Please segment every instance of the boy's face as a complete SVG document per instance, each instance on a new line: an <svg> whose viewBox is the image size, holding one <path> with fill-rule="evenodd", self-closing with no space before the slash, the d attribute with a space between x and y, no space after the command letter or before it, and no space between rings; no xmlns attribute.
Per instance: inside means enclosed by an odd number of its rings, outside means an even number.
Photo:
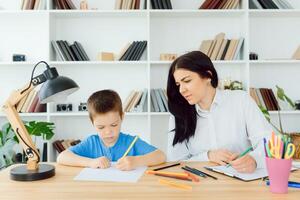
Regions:
<svg viewBox="0 0 300 200"><path fill-rule="evenodd" d="M120 116L119 112L115 111L111 111L104 114L98 114L93 117L93 124L97 131L104 144L109 147L113 146L116 142L119 136L120 132L121 125L123 116Z"/></svg>

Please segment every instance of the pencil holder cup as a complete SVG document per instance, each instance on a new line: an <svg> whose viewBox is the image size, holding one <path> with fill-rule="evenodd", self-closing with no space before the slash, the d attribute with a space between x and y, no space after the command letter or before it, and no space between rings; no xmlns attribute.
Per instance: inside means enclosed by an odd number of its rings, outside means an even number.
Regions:
<svg viewBox="0 0 300 200"><path fill-rule="evenodd" d="M280 159L270 158L266 157L266 164L269 178L270 184L270 191L273 193L287 193L288 191L288 181L291 168L292 164L292 159Z"/></svg>

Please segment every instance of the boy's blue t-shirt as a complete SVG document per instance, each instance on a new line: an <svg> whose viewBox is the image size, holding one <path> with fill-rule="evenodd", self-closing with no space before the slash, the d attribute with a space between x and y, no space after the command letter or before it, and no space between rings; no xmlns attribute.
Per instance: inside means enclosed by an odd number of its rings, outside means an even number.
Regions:
<svg viewBox="0 0 300 200"><path fill-rule="evenodd" d="M91 158L96 158L104 156L106 157L113 162L118 160L121 158L128 148L133 140L134 140L134 136L133 136L120 132L119 138L118 139L116 143L111 147L106 147L102 140L101 139L98 135L92 135L88 137L84 140L75 146L70 147L69 150L76 154L80 156ZM144 155L154 151L157 149L153 146L147 143L139 138L131 149L127 155L128 156L135 156Z"/></svg>

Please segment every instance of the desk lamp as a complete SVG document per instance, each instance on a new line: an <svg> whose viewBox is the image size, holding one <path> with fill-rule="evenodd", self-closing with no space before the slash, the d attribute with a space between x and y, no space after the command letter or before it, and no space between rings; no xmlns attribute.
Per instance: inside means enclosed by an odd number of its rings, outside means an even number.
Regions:
<svg viewBox="0 0 300 200"><path fill-rule="evenodd" d="M16 108L19 102L24 98L38 85L43 84L40 89L39 94L39 100L42 104L46 103L51 102L58 98L65 98L72 93L79 89L79 86L72 80L66 77L61 76L60 77L55 67L51 67L44 61L40 61L34 66L29 84L26 84L21 90L13 91L2 107L4 112L14 131L24 151L28 158L27 164L15 167L11 169L10 174L11 179L19 181L31 181L44 179L49 178L55 175L55 167L51 165L47 164L39 164L40 160L40 156L34 144L17 111ZM37 66L42 63L46 65L46 69L43 73L39 75L34 77L34 72Z"/></svg>

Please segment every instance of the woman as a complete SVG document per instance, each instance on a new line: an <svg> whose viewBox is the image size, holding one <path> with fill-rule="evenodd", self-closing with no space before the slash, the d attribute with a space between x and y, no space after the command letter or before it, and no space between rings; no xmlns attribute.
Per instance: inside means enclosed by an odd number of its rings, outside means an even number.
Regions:
<svg viewBox="0 0 300 200"><path fill-rule="evenodd" d="M167 92L169 104L169 109L172 115L170 119L170 129L168 145L168 160L186 160L209 161L215 162L221 165L231 164L238 172L249 173L253 172L257 168L264 167L264 154L262 138L271 133L271 129L260 110L250 96L244 91L234 91L226 90L222 91L217 89L218 83L218 75L209 57L199 51L194 51L183 55L176 59L172 64L169 71L168 79ZM240 158L237 156L252 145L256 149L252 152Z"/></svg>

